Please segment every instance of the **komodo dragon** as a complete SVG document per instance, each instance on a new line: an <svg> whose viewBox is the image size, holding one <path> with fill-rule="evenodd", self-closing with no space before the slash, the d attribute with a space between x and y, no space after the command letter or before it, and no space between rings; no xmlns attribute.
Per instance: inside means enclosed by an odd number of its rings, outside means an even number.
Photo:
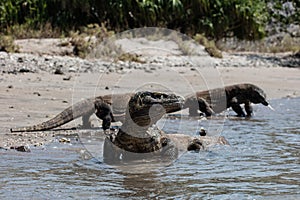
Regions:
<svg viewBox="0 0 300 200"><path fill-rule="evenodd" d="M40 131L49 130L58 127L67 123L77 118L82 117L83 125L84 128L90 128L91 126L89 119L91 115L95 113L97 117L102 120L102 126L104 130L109 129L111 122L122 121L125 116L125 111L129 100L133 94L131 93L126 93L124 94L117 94L100 96L83 100L67 108L53 118L45 122L36 125L23 127L11 128L11 132L21 132Z"/></svg>
<svg viewBox="0 0 300 200"><path fill-rule="evenodd" d="M220 144L224 145L229 144L224 137L211 137L207 136L203 137L194 137L182 134L167 134L154 125L164 114L174 112L181 110L184 102L183 98L174 94L170 94L159 92L151 92L145 91L143 92L139 92L132 96L128 104L124 122L116 134L112 134L106 137L104 144L103 154L104 162L110 164L114 164L119 162L135 160L147 160L153 158L158 158L163 161L171 161L177 158L180 151L195 150L205 149L207 146L215 144Z"/></svg>
<svg viewBox="0 0 300 200"><path fill-rule="evenodd" d="M258 104L260 103L271 108L272 108L267 101L265 92L257 86L252 84L245 83L243 84L238 84L226 86L225 88L218 88L210 90L197 92L194 94L187 96L185 101L184 108L189 108L189 113L191 116L195 116L199 115L197 111L199 110L207 116L211 116L212 114L219 113L225 110L230 107L236 112L239 117L251 116L253 112L253 107L252 109L251 103ZM244 112L240 104L244 104L245 112L246 110L247 116Z"/></svg>

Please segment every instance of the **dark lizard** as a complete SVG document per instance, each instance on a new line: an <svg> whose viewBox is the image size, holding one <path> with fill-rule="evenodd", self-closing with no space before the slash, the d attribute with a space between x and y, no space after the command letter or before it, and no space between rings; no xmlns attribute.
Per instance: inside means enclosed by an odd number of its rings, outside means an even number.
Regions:
<svg viewBox="0 0 300 200"><path fill-rule="evenodd" d="M189 108L189 113L191 116L195 116L199 115L197 111L199 110L207 116L210 116L216 113L219 113L231 107L237 114L237 116L243 117L247 116L251 116L253 112L253 107L252 109L251 103L258 104L260 103L266 106L270 106L266 99L266 95L264 91L256 85L246 83L244 84L238 84L226 86L225 88L218 88L210 90L197 92L193 94L186 97L184 108ZM244 104L244 109L245 107L246 115L245 113L240 105L240 104Z"/></svg>
<svg viewBox="0 0 300 200"><path fill-rule="evenodd" d="M182 134L167 134L154 125L164 114L178 111L182 109L184 101L183 98L174 94L170 94L159 92L151 92L145 91L143 92L138 92L129 100L124 122L116 134L109 135L105 140L103 153L104 161L109 164L121 162L125 161L150 159L158 157L164 161L171 161L177 158L180 151L200 150L214 144L229 144L224 137L211 137L207 136L203 137L195 137Z"/></svg>
<svg viewBox="0 0 300 200"><path fill-rule="evenodd" d="M128 101L133 94L129 93L123 94L117 94L100 96L86 99L79 102L67 108L53 118L49 120L39 124L35 125L16 128L10 128L11 132L21 132L40 131L49 130L58 127L67 123L77 118L82 117L83 125L84 128L91 128L90 119L91 114L96 114L96 116L102 120L102 128L105 130L110 128L111 122L122 121L125 115L125 111L127 106Z"/></svg>

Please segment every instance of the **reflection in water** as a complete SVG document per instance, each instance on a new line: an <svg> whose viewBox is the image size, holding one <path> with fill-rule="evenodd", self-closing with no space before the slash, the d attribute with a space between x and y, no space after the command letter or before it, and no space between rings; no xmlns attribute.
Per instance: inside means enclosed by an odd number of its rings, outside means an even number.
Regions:
<svg viewBox="0 0 300 200"><path fill-rule="evenodd" d="M145 197L154 198L159 196L165 188L161 181L160 173L161 172L152 170L146 173L134 173L136 174L131 173L127 173L119 172L119 174L123 176L123 180L122 185L124 189L128 191L128 194L122 194L117 196L125 198L132 197Z"/></svg>
<svg viewBox="0 0 300 200"><path fill-rule="evenodd" d="M271 102L276 111L269 110L262 106L255 106L256 116L250 119L242 119L231 116L226 119L222 133L231 143L231 147L218 146L208 151L197 153L186 153L170 166L139 165L129 169L108 165L102 162L102 151L103 137L94 133L86 134L81 136L81 143L71 137L71 144L53 143L43 148L33 148L31 153L0 150L0 199L74 199L139 199L143 198L150 199L257 199L299 199L300 150L300 108L299 99L282 99ZM185 134L196 134L195 127L206 126L213 124L223 123L222 119L215 118L208 120L189 119L183 117L180 122L175 119L167 119L164 123L164 130L171 133L176 132L173 125L180 123L181 129ZM86 150L81 144L85 144Z"/></svg>

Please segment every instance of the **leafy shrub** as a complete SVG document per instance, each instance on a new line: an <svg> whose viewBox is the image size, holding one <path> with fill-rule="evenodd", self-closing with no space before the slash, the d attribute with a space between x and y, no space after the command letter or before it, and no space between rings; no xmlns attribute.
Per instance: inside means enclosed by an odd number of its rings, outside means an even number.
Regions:
<svg viewBox="0 0 300 200"><path fill-rule="evenodd" d="M70 32L71 39L71 43L74 47L73 51L74 55L78 56L82 58L85 58L90 51L100 43L104 40L103 39L108 37L114 34L114 32L110 31L107 30L104 24L101 24L101 26L97 25L99 24L90 24L86 26L88 27L81 27L81 30L79 31L74 32Z"/></svg>
<svg viewBox="0 0 300 200"><path fill-rule="evenodd" d="M18 24L7 27L5 33L7 35L12 35L16 38L20 39L35 38L58 38L63 35L62 34L62 33L57 26L54 28L48 21L47 23L38 25L34 28L29 24Z"/></svg>
<svg viewBox="0 0 300 200"><path fill-rule="evenodd" d="M110 28L119 31L126 30L132 28L150 26L164 27L177 30L192 35L199 33L204 33L207 37L221 38L225 36L236 36L240 38L255 39L260 38L264 36L264 26L268 19L267 7L265 1L255 0L248 1L242 0L141 0L108 0L104 1L86 0L6 0L0 2L0 29L6 29L11 26L20 24L26 24L35 29L48 22L54 27L59 27L62 32L67 32L89 24L100 24L103 22L107 22Z"/></svg>
<svg viewBox="0 0 300 200"><path fill-rule="evenodd" d="M215 42L213 41L209 41L204 35L200 34L196 34L194 37L195 42L196 41L205 47L205 49L208 53L210 56L218 58L223 58L222 52L217 48Z"/></svg>
<svg viewBox="0 0 300 200"><path fill-rule="evenodd" d="M12 36L9 36L0 34L0 51L11 52L18 52L19 48L18 46L14 44L14 40Z"/></svg>

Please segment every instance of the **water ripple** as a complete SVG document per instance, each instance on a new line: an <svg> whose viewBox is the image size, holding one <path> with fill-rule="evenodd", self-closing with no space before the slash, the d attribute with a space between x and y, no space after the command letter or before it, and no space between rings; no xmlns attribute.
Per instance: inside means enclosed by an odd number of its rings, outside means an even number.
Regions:
<svg viewBox="0 0 300 200"><path fill-rule="evenodd" d="M129 173L125 170L104 164L101 159L92 157L84 153L85 149L80 142L69 145L65 144L53 143L43 148L33 148L31 153L23 153L12 151L0 151L0 199L7 199L100 199L187 199L299 199L300 171L300 99L281 99L270 101L276 112L272 111L262 106L254 106L255 116L250 119L242 119L234 117L230 111L227 120L221 117L209 120L189 119L185 117L178 119L166 119L162 124L165 131L171 133L182 132L186 134L195 135L199 127L217 125L222 128L221 134L229 140L231 147L218 146L207 151L196 153L187 152L172 165L165 167L156 167L150 166L137 169L135 173ZM91 144L96 144L96 150L103 143L103 139L88 140ZM101 156L101 149L98 156Z"/></svg>

